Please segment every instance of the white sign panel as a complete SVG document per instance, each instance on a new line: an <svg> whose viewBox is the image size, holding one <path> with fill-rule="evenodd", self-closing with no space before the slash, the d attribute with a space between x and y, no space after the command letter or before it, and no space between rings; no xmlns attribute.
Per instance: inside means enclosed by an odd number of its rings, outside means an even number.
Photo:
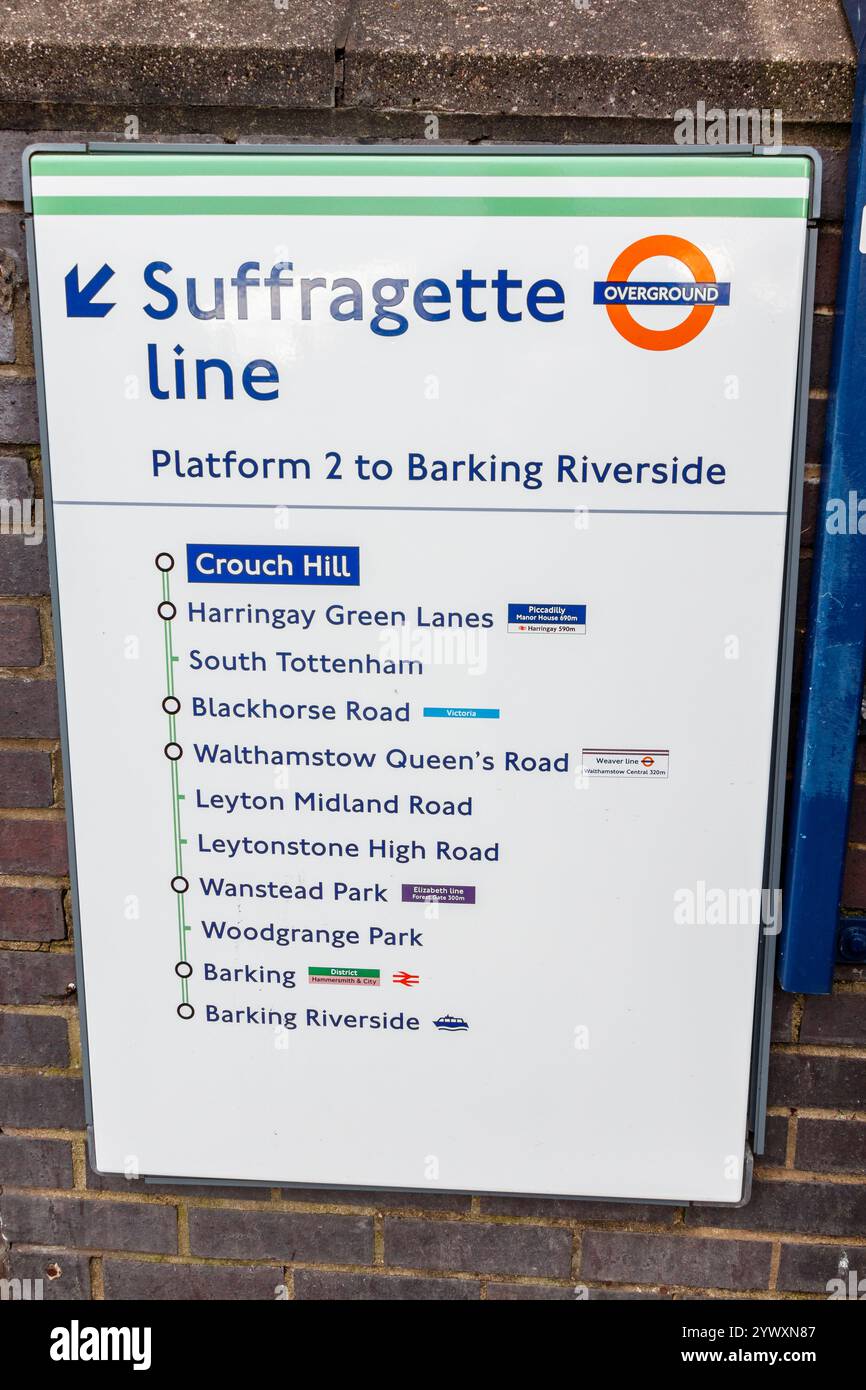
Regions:
<svg viewBox="0 0 866 1390"><path fill-rule="evenodd" d="M205 1179L729 1202L741 1196L810 187L807 158L481 153L78 153L54 149L30 156L38 308L86 1025L94 1161L101 1170Z"/></svg>

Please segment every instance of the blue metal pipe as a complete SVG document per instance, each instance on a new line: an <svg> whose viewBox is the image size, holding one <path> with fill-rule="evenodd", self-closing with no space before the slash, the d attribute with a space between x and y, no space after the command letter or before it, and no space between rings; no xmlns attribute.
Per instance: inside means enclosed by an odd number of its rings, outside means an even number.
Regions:
<svg viewBox="0 0 866 1390"><path fill-rule="evenodd" d="M859 51L833 352L810 607L808 644L804 669L794 786L790 819L778 977L784 990L826 994L832 989L853 775L866 650L866 255L861 248L861 226L866 197L866 3L846 0L845 9Z"/></svg>

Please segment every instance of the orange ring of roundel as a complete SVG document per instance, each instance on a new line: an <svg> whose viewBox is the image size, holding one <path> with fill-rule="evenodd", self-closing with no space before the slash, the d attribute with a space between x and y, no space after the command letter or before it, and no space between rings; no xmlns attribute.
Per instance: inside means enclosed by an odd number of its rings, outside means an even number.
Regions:
<svg viewBox="0 0 866 1390"><path fill-rule="evenodd" d="M667 234L658 234L641 239L627 247L615 260L608 274L608 281L626 281L640 263L652 257L665 256L681 261L699 282L715 282L716 276L711 263L698 247L683 238ZM691 341L704 329L712 316L714 306L695 305L683 322L673 327L661 330L648 328L637 322L626 305L607 305L606 309L612 325L626 340L639 347L659 351L667 350L682 346Z"/></svg>

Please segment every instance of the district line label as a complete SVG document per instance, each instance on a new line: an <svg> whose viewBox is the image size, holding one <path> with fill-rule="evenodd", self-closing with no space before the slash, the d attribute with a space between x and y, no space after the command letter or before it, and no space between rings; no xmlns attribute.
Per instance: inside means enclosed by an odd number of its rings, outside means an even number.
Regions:
<svg viewBox="0 0 866 1390"><path fill-rule="evenodd" d="M359 969L344 967L310 967L308 972L310 984L339 984L377 987L381 984L380 977L381 972L377 969Z"/></svg>

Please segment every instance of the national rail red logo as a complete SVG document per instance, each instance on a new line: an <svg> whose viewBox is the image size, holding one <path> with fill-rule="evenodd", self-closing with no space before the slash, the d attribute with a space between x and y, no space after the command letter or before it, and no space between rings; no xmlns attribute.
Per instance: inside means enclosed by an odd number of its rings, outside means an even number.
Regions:
<svg viewBox="0 0 866 1390"><path fill-rule="evenodd" d="M392 979L393 983L408 987L412 987L420 983L420 976L403 970L393 974Z"/></svg>
<svg viewBox="0 0 866 1390"><path fill-rule="evenodd" d="M664 351L683 346L692 341L706 328L716 308L730 305L730 282L719 281L712 265L705 253L693 243L681 237L668 234L659 234L642 238L625 248L612 264L607 279L594 282L593 303L605 307L611 324L621 336L634 346L653 351ZM631 279L633 272L647 260L663 257L679 262L689 273L690 279L671 281ZM632 308L650 309L684 307L690 311L681 322L666 328L652 328L638 321L631 312Z"/></svg>

